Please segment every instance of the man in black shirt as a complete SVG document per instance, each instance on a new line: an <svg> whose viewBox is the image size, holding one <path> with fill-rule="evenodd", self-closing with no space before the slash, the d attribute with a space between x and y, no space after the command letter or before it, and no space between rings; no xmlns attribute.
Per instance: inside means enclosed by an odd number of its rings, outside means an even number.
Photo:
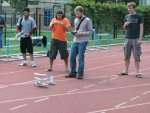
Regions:
<svg viewBox="0 0 150 113"><path fill-rule="evenodd" d="M143 38L143 28L144 30L143 20L142 16L136 13L135 8L136 8L136 4L134 2L130 2L129 4L128 2L128 10L129 14L125 16L124 23L123 27L124 27L125 30L126 28L126 32L125 39L126 37L126 42L124 46L125 63L125 71L120 75L128 75L128 69L129 69L131 53L133 52L134 60L135 61L136 75L137 78L142 78L142 74L140 72L140 62L141 50L141 46Z"/></svg>

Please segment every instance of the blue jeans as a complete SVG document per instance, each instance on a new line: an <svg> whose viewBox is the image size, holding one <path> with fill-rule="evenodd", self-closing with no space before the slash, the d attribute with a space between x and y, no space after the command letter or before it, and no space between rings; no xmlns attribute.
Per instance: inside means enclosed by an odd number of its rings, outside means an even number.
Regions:
<svg viewBox="0 0 150 113"><path fill-rule="evenodd" d="M2 32L0 30L0 48L2 48Z"/></svg>
<svg viewBox="0 0 150 113"><path fill-rule="evenodd" d="M77 72L78 76L83 76L84 74L84 67L85 53L88 42L84 42L80 43L74 42L71 48L70 63L71 70L71 74L76 74ZM78 63L79 63L78 67L78 71L76 71L77 65L76 60L78 54Z"/></svg>

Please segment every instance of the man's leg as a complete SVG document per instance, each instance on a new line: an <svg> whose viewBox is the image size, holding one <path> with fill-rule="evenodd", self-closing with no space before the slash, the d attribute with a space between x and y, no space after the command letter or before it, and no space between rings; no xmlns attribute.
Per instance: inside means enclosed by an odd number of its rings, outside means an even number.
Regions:
<svg viewBox="0 0 150 113"><path fill-rule="evenodd" d="M124 64L125 68L124 71L119 75L128 75L128 73L130 62L131 53L132 49L131 40L129 39L127 39L125 44L124 47Z"/></svg>
<svg viewBox="0 0 150 113"><path fill-rule="evenodd" d="M69 54L67 48L67 42L61 42L60 40L58 47L60 55L62 60L64 60L65 68L67 73L69 71L68 68L68 58Z"/></svg>
<svg viewBox="0 0 150 113"><path fill-rule="evenodd" d="M27 50L29 53L31 65L32 67L36 67L37 66L34 60L33 52L33 48L32 41L31 37L27 37L26 39L27 43Z"/></svg>
<svg viewBox="0 0 150 113"><path fill-rule="evenodd" d="M58 46L55 40L51 40L51 45L49 55L50 62L50 66L48 70L49 72L53 70L53 65L54 61L56 58L58 51L57 45Z"/></svg>
<svg viewBox="0 0 150 113"><path fill-rule="evenodd" d="M78 43L73 43L71 48L70 59L70 68L71 70L69 75L65 77L76 77L76 59L78 52Z"/></svg>
<svg viewBox="0 0 150 113"><path fill-rule="evenodd" d="M139 61L135 61L135 63L136 75L140 74L140 62Z"/></svg>
<svg viewBox="0 0 150 113"><path fill-rule="evenodd" d="M20 44L20 52L21 52L23 57L23 61L18 65L22 66L26 66L27 64L26 52L27 44L26 39L22 38L21 37Z"/></svg>
<svg viewBox="0 0 150 113"><path fill-rule="evenodd" d="M126 59L128 60L125 60L125 68L124 73L127 74L128 74L129 67L130 63L130 59Z"/></svg>
<svg viewBox="0 0 150 113"><path fill-rule="evenodd" d="M79 56L78 60L79 64L78 71L78 79L82 79L84 74L84 67L85 57L85 53L87 45L87 42L84 42L79 44L79 48L78 51L79 49L78 53L79 51Z"/></svg>
<svg viewBox="0 0 150 113"><path fill-rule="evenodd" d="M48 70L49 72L53 70L53 67L54 59L50 58L50 66Z"/></svg>
<svg viewBox="0 0 150 113"><path fill-rule="evenodd" d="M142 53L141 50L141 46L138 42L138 40L134 40L133 45L133 54L135 63L136 77L141 78L142 78L142 75L140 71L140 57Z"/></svg>
<svg viewBox="0 0 150 113"><path fill-rule="evenodd" d="M68 69L68 58L65 58L64 60L66 72L70 71Z"/></svg>

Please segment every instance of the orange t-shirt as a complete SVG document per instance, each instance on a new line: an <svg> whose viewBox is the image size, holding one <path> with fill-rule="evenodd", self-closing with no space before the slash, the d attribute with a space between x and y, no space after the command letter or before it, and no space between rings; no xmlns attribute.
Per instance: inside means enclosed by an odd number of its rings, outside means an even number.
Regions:
<svg viewBox="0 0 150 113"><path fill-rule="evenodd" d="M56 39L62 41L67 41L67 33L66 28L70 27L71 26L70 21L66 18L65 18L61 20L54 18L53 18L50 24L55 23L55 22L59 24L54 24L51 29L52 31L52 39ZM58 23L63 23L63 25L62 25Z"/></svg>

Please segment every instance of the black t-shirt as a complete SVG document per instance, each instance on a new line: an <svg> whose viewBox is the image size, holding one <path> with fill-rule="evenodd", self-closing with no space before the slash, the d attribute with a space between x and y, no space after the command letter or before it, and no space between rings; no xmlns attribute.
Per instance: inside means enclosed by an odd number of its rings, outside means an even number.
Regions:
<svg viewBox="0 0 150 113"><path fill-rule="evenodd" d="M4 19L1 15L0 17L0 25L4 25L5 23ZM4 31L3 30L3 27L0 26L0 32Z"/></svg>
<svg viewBox="0 0 150 113"><path fill-rule="evenodd" d="M143 22L143 17L141 15L137 14L132 14L134 15L129 14L125 16L124 22L129 22L129 24L126 28L126 38L131 39L135 39L139 38L140 32L140 24L144 23Z"/></svg>

